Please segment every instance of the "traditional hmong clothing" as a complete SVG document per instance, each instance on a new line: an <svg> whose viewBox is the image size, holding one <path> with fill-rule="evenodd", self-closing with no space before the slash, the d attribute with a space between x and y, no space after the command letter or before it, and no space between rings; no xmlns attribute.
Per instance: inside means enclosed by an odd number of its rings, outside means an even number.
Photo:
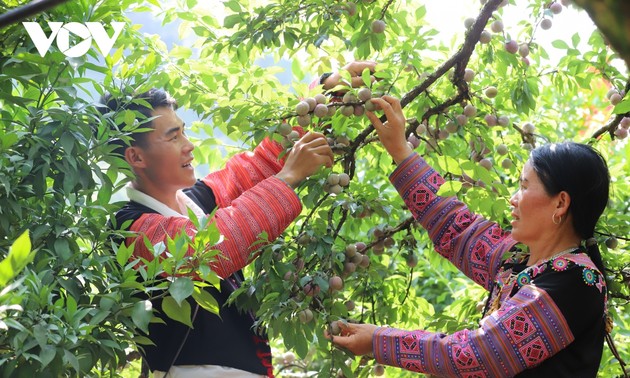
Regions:
<svg viewBox="0 0 630 378"><path fill-rule="evenodd" d="M602 353L605 330L606 290L604 279L584 250L578 249L526 269L527 256L518 256L516 243L508 231L503 230L496 224L471 213L467 207L455 198L437 197L437 190L445 180L415 153L399 165L390 178L415 218L425 227L434 243L437 252L457 266L464 274L491 292L487 309L478 329L462 330L449 335L424 331L406 331L393 328L378 328L373 339L374 356L378 362L410 370L447 377L596 377ZM512 257L503 262L502 255L513 250Z"/></svg>
<svg viewBox="0 0 630 378"><path fill-rule="evenodd" d="M233 306L225 306L228 296L239 286L243 279L241 269L252 260L253 244L262 232L266 232L269 241L279 236L301 211L301 203L295 192L281 180L273 176L282 168L284 162L277 160L282 148L278 143L266 139L252 152L242 153L230 158L224 169L210 174L183 192L193 203L188 207L201 209L207 215L217 208L213 219L225 240L214 247L221 252L211 267L222 278L220 291L213 288L207 288L221 306L220 317L200 308L185 343L173 365L214 365L234 368L260 375L273 376L270 350L266 336L255 332L252 328L255 318L251 313L241 313ZM142 235L146 235L153 245L184 230L193 237L197 230L188 218L169 209L161 210L158 202L147 195L131 190L130 202L116 214L116 227L132 222L128 229ZM144 347L144 354L151 370L168 371L189 328L184 325L165 316L158 315L166 324L150 323L149 328L149 337L156 345ZM141 257L150 261L154 258L144 244L141 236L126 239L128 245L136 239L134 258ZM161 299L153 300L153 307L161 312ZM195 302L190 298L191 307L195 309Z"/></svg>

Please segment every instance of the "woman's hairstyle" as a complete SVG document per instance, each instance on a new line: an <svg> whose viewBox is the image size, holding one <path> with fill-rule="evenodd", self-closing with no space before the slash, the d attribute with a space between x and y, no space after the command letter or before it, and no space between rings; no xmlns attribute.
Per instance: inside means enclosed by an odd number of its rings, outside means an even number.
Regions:
<svg viewBox="0 0 630 378"><path fill-rule="evenodd" d="M555 195L563 191L567 192L571 199L569 211L572 216L572 224L574 229L582 239L586 240L593 237L596 223L603 212L609 200L609 192L610 176L606 162L599 152L588 145L571 142L564 142L541 146L533 150L530 156L530 163L540 179L548 195ZM587 247L588 254L604 275L603 265L598 247L595 244Z"/></svg>
<svg viewBox="0 0 630 378"><path fill-rule="evenodd" d="M155 88L153 88L145 92L137 95L118 98L109 93L105 93L101 98L97 107L99 111L103 114L111 112L117 112L125 110L130 110L135 112L137 121L142 123L141 128L152 128L152 121L145 120L152 117L152 112L155 108L162 107L169 107L176 110L177 106L176 100L163 90ZM137 132L131 134L129 143L133 146L137 146L146 147L146 132ZM112 151L123 156L128 144L119 138L113 138L109 143L117 147ZM110 129L117 132L121 131L125 124L116 125L112 122L110 125Z"/></svg>

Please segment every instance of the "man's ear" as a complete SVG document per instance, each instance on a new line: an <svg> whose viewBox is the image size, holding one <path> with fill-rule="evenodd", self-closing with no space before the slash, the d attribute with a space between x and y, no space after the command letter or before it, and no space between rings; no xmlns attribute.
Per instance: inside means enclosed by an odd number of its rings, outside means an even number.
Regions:
<svg viewBox="0 0 630 378"><path fill-rule="evenodd" d="M133 168L146 168L146 161L144 156L144 152L141 147L135 146L129 146L125 151L125 158L129 165Z"/></svg>

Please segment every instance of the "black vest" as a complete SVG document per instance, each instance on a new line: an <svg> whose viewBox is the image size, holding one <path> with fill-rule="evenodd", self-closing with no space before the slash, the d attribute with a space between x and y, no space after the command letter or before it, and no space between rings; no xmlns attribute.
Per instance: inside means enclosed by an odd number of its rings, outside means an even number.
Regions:
<svg viewBox="0 0 630 378"><path fill-rule="evenodd" d="M230 367L262 375L272 375L271 354L266 335L260 335L253 330L255 318L250 312L241 312L234 306L227 306L226 302L230 294L239 287L243 279L243 272L239 271L220 282L221 292L210 286L206 289L217 301L220 307L220 317L200 307L193 321L193 327L186 338L189 327L161 313L162 299L152 299L153 311L164 323L150 323L148 336L155 345L143 346L143 355L147 361L151 370L168 371L171 365L216 365ZM211 189L202 182L198 181L194 186L184 191L206 214L210 214L216 207L215 197ZM144 213L157 213L156 211L131 200L116 215L116 223L119 227L129 220L134 222ZM197 304L191 296L188 301L194 314ZM182 347L177 360L173 361L180 347Z"/></svg>

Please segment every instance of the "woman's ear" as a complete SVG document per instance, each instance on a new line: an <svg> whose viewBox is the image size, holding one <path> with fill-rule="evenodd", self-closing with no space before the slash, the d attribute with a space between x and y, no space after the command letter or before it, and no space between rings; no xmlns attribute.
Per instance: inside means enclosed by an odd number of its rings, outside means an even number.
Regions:
<svg viewBox="0 0 630 378"><path fill-rule="evenodd" d="M125 159L132 168L146 168L146 163L143 152L142 148L137 146L129 146L125 151Z"/></svg>
<svg viewBox="0 0 630 378"><path fill-rule="evenodd" d="M557 215L564 217L568 214L569 207L571 202L571 198L567 191L561 191L558 195L557 211Z"/></svg>

